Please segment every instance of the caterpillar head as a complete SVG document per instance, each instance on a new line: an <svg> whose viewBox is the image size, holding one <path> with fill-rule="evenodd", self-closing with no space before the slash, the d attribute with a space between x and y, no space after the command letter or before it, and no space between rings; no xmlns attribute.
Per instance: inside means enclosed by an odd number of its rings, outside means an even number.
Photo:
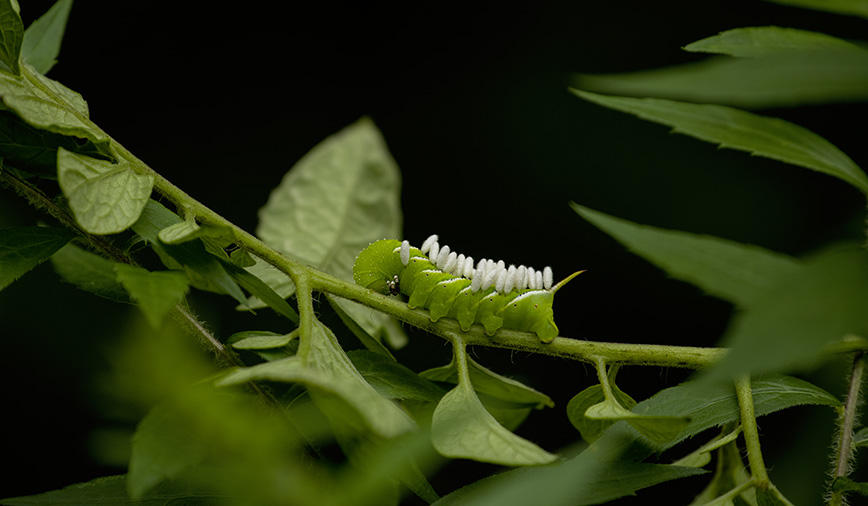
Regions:
<svg viewBox="0 0 868 506"><path fill-rule="evenodd" d="M400 250L401 242L397 240L386 239L373 242L360 252L355 261L353 268L353 274L354 280L357 284L381 293L394 295L399 293L398 276L404 267L399 255L395 254L396 250Z"/></svg>

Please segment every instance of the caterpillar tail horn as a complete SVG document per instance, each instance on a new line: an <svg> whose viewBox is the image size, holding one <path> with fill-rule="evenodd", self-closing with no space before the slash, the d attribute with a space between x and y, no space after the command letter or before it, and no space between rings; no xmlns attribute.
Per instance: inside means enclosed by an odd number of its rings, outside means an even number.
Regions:
<svg viewBox="0 0 868 506"><path fill-rule="evenodd" d="M586 272L586 270L582 270L573 273L568 276L559 282L554 286L551 289L552 292L555 293L570 281L581 273Z"/></svg>

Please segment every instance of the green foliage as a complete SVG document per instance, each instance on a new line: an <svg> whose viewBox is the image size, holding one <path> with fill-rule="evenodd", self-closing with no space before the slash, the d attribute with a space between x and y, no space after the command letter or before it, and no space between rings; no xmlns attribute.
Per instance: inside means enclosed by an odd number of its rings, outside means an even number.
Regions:
<svg viewBox="0 0 868 506"><path fill-rule="evenodd" d="M0 181L43 210L59 225L0 229L0 291L49 258L61 280L108 300L139 305L147 325L133 323L119 334L104 389L137 415L128 472L34 496L3 499L1 504L200 504L397 505L409 490L424 502L440 505L600 504L664 483L709 474L693 504L792 504L768 477L756 419L797 406L828 407L838 415L839 461L866 446L866 428L855 431L859 376L844 402L809 381L782 374L804 374L842 352L853 353L856 372L868 348L868 259L863 245L837 245L796 257L729 240L634 223L573 203L573 211L676 279L690 283L738 308L718 348L615 343L621 336L601 336L593 342L566 338L532 333L530 310L551 310L551 299L526 299L534 305L470 318L454 300L458 291L435 290L442 278L429 262L411 276L394 250L401 236L400 172L373 120L364 118L321 142L293 166L262 208L255 238L173 186L92 122L82 96L45 76L57 58L72 2L61 0L25 31L16 0L0 0ZM824 138L790 122L734 108L868 100L868 53L862 45L815 32L775 27L733 29L685 46L688 51L726 55L681 67L614 76L578 76L571 91L578 98L669 126L699 140L833 176L868 194L868 178L857 163ZM478 363L468 345L500 347L576 362L563 385L580 390L561 411L551 396ZM198 290L219 294L244 311L268 306L272 313L228 337L213 333L187 306ZM616 384L616 372L625 365L705 368L696 378L659 391L638 403ZM444 339L453 351L451 363L419 372L399 347L408 341L394 317ZM587 444L556 450L537 444L539 433L515 433L538 409L554 412L578 430L564 446L582 437ZM466 485L447 483L441 499L428 478L457 458L513 468ZM829 504L840 504L846 494L865 494L865 484L852 480L843 464L829 486ZM864 16L860 2L781 2ZM396 274L408 301L386 296ZM586 387L587 363L596 367L598 384ZM191 345L197 341L217 357L205 356ZM539 378L522 374L522 380L534 386ZM77 235L88 250L69 243Z"/></svg>

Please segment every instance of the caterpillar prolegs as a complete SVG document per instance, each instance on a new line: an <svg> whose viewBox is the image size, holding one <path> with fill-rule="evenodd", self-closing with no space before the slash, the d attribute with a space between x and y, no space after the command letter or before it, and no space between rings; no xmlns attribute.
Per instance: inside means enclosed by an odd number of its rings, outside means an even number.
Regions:
<svg viewBox="0 0 868 506"><path fill-rule="evenodd" d="M549 267L539 271L523 266L506 266L504 262L483 259L474 265L473 258L456 254L447 246L439 246L437 235L431 235L420 248L411 247L408 241L386 240L376 241L361 251L356 259L353 270L356 283L384 294L403 294L408 296L408 307L427 309L432 322L444 317L456 319L463 330L469 330L474 323L482 324L487 335L493 335L500 327L536 333L542 342L551 342L558 334L558 328L554 322L552 306L554 293L582 271L572 274L554 286L552 272Z"/></svg>

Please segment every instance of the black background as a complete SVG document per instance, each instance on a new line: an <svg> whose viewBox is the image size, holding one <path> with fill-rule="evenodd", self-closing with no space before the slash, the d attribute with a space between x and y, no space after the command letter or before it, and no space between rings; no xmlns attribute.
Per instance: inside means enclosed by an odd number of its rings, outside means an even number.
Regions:
<svg viewBox="0 0 868 506"><path fill-rule="evenodd" d="M532 265L552 265L557 276L579 269L589 270L558 294L555 310L562 334L579 339L712 346L724 331L732 306L666 276L579 218L567 205L570 200L617 216L662 227L711 234L799 256L832 240L859 238L864 222L859 192L832 178L668 133L668 129L584 102L566 92L570 74L630 71L694 61L703 57L679 50L685 44L734 27L773 25L810 29L848 38L865 38L866 21L754 1L588 2L544 1L508 7L501 3L255 3L216 7L214 2L78 2L73 8L58 65L48 74L86 97L95 122L145 162L194 197L248 231L256 228L257 210L293 163L322 139L367 114L378 124L403 173L404 236L417 245L432 232L458 251ZM0 483L0 497L37 493L104 475L121 473L123 469L94 458L89 447L94 429L113 425L92 388L93 378L105 365L104 349L133 311L107 303L58 282L47 264L0 293L4 355L4 455L15 464ZM565 446L579 438L562 414L569 397L594 381L592 371L561 360L478 349L478 359L498 371L522 378L556 399L557 408L532 415L524 430L549 450ZM822 134L863 166L868 165L862 103L759 111L783 117ZM686 377L683 371L636 368L622 372L621 387L639 400ZM233 302L205 295L193 299L219 337L247 327L251 320L232 312ZM446 362L449 351L434 337L414 334L400 359L417 370ZM0 199L0 226L30 224L38 219L31 209L5 190ZM811 458L823 473L830 417L804 411L786 415L816 419L820 432ZM779 473L789 470L785 437L807 427L780 415L767 423L782 422ZM45 11L52 2L22 1L25 25ZM821 371L814 379L838 392L842 382ZM791 500L809 492L814 483L791 483ZM434 483L441 493L457 486L450 476Z"/></svg>

